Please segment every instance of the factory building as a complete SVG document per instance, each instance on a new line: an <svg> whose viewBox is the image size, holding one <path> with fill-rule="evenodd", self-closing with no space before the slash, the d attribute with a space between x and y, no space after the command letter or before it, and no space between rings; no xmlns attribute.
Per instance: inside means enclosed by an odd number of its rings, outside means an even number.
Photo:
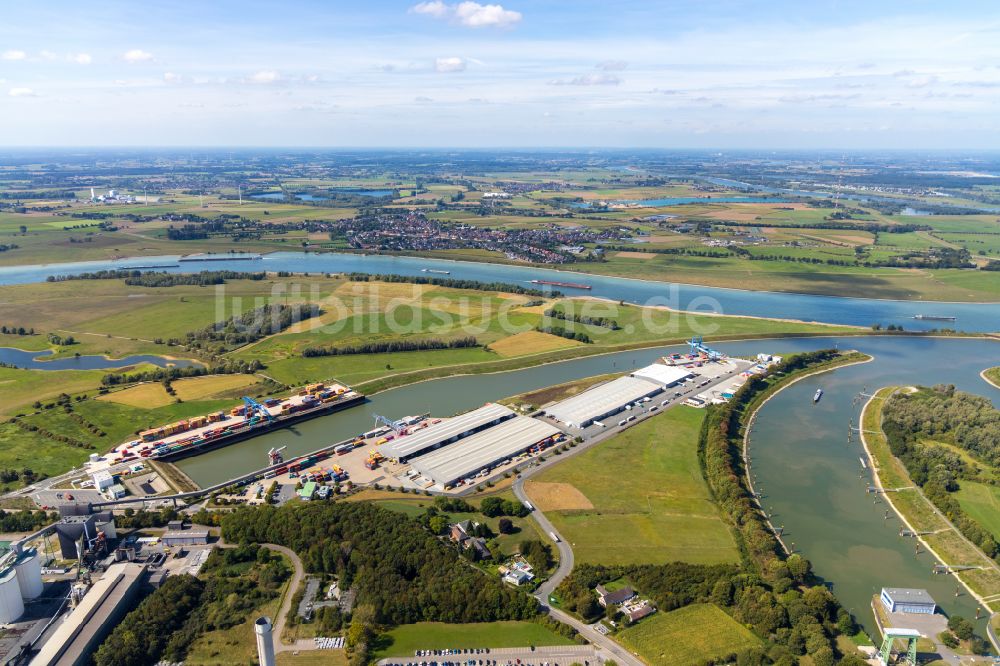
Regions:
<svg viewBox="0 0 1000 666"><path fill-rule="evenodd" d="M380 453L386 457L404 463L418 456L424 455L436 449L500 423L514 417L515 413L506 407L491 402L480 408L416 431L410 434L397 438L381 447Z"/></svg>
<svg viewBox="0 0 1000 666"><path fill-rule="evenodd" d="M108 539L116 538L113 516L110 510L86 515L69 515L62 518L55 526L60 546L61 555L63 559L78 559L77 542L84 536L88 544L101 537Z"/></svg>
<svg viewBox="0 0 1000 666"><path fill-rule="evenodd" d="M108 634L132 606L132 602L139 593L145 572L143 565L129 563L113 564L99 581L95 583L78 604L61 622L32 662L32 666L81 666L91 663L93 653Z"/></svg>
<svg viewBox="0 0 1000 666"><path fill-rule="evenodd" d="M553 404L543 410L546 415L570 427L585 427L600 419L611 416L625 410L627 405L662 392L664 388L663 384L644 378L625 376L593 387L577 395Z"/></svg>
<svg viewBox="0 0 1000 666"><path fill-rule="evenodd" d="M671 366L660 364L652 364L632 373L632 377L648 380L666 387L672 387L694 376L692 372L683 367Z"/></svg>
<svg viewBox="0 0 1000 666"><path fill-rule="evenodd" d="M469 436L445 448L419 457L412 461L412 468L444 488L462 479L470 477L507 459L530 449L544 440L562 434L559 429L542 421L522 416L516 416L495 426Z"/></svg>

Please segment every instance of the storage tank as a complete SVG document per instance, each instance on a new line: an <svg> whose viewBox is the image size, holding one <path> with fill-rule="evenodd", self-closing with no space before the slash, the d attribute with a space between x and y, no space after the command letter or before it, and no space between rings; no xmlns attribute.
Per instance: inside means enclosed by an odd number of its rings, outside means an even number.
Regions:
<svg viewBox="0 0 1000 666"><path fill-rule="evenodd" d="M254 624L258 653L259 666L275 666L275 656L273 644L272 627L270 618L266 616L262 616L256 620Z"/></svg>
<svg viewBox="0 0 1000 666"><path fill-rule="evenodd" d="M24 600L30 600L39 597L43 591L43 584L41 576L41 561L35 549L26 549L20 556L14 566L21 595Z"/></svg>
<svg viewBox="0 0 1000 666"><path fill-rule="evenodd" d="M100 459L99 454L95 453L91 453L89 456L89 460L91 463L95 463L99 462Z"/></svg>
<svg viewBox="0 0 1000 666"><path fill-rule="evenodd" d="M0 572L0 624L9 624L14 622L24 614L24 606L15 569L11 567Z"/></svg>

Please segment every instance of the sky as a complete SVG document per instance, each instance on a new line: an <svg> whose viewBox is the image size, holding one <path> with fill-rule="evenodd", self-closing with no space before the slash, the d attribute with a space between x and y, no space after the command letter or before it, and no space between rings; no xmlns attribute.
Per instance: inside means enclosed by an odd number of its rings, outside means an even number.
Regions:
<svg viewBox="0 0 1000 666"><path fill-rule="evenodd" d="M898 0L640 1L553 0L445 1L248 0L104 1L35 0L5 3L0 22L0 146L595 147L686 148L871 148L1000 149L1000 2Z"/></svg>

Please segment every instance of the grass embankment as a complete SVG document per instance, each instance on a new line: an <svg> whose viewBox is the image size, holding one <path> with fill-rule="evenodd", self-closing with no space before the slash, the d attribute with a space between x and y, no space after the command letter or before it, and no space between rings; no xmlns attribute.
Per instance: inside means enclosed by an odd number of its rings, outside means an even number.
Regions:
<svg viewBox="0 0 1000 666"><path fill-rule="evenodd" d="M554 402L562 400L578 394L595 385L616 378L621 373L614 373L585 378L517 395L501 400L500 403L510 406L527 405L536 409Z"/></svg>
<svg viewBox="0 0 1000 666"><path fill-rule="evenodd" d="M899 492L885 492L884 496L911 529L919 534L919 538L943 564L950 566L974 566L983 568L957 572L956 577L980 599L1000 595L1000 574L994 562L961 535L955 527L942 516L911 479L903 464L892 454L882 428L882 415L885 403L899 387L886 387L876 392L863 409L861 417L862 436L871 457L878 484L884 489L907 488ZM985 605L994 610L1000 610L1000 601Z"/></svg>
<svg viewBox="0 0 1000 666"><path fill-rule="evenodd" d="M713 604L696 604L668 612L658 612L634 626L628 627L616 635L616 639L633 651L639 654L644 661L652 666L691 666L725 658L747 648L763 644L761 640L750 631Z"/></svg>
<svg viewBox="0 0 1000 666"><path fill-rule="evenodd" d="M702 476L698 459L698 442L704 411L680 405L625 431L615 437L552 467L526 483L526 492L572 546L576 560L583 563L615 565L656 564L678 561L707 564L739 562L739 555L731 533L721 518Z"/></svg>
<svg viewBox="0 0 1000 666"><path fill-rule="evenodd" d="M1000 366L996 366L987 369L983 371L982 376L985 380L996 388L1000 389Z"/></svg>
<svg viewBox="0 0 1000 666"><path fill-rule="evenodd" d="M501 621L488 623L452 624L433 622L423 622L395 627L379 637L373 656L377 659L388 657L412 657L417 649L474 648L491 648L574 645L574 641L552 631L538 623L521 621Z"/></svg>

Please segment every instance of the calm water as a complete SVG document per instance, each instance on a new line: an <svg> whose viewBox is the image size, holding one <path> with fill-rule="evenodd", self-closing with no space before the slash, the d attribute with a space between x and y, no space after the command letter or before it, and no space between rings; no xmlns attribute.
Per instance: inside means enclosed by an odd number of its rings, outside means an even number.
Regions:
<svg viewBox="0 0 1000 666"><path fill-rule="evenodd" d="M860 476L860 443L846 443L847 425L856 423L859 410L851 401L860 390L900 383L950 383L1000 402L1000 394L977 375L986 366L1000 363L1000 343L984 340L858 338L825 338L720 344L716 346L732 354L783 353L828 347L856 348L874 355L876 361L806 379L779 393L760 412L751 440L753 467L770 506L796 548L812 561L818 574L831 584L836 595L873 632L868 598L883 586L927 588L946 611L974 617L975 603L971 598L954 596L955 585L946 577L931 574L932 558L914 555L915 542L897 537L898 521L883 519L886 504L873 505ZM267 449L287 445L289 455L303 453L372 428L374 413L394 418L427 412L440 416L455 414L510 395L579 378L628 369L650 363L672 347L581 359L504 373L439 379L378 393L367 404L177 463L200 485L213 484L265 465ZM822 402L814 405L811 398L819 386L825 390Z"/></svg>
<svg viewBox="0 0 1000 666"><path fill-rule="evenodd" d="M54 353L50 350L40 351L27 351L15 348L0 347L0 362L20 368L43 370L76 370L113 369L145 363L152 364L162 368L171 366L186 367L199 364L193 361L184 359L170 359L153 355L136 355L118 359L112 359L97 355L85 355L48 360L43 360Z"/></svg>
<svg viewBox="0 0 1000 666"><path fill-rule="evenodd" d="M572 293L642 304L662 305L687 310L715 311L727 314L818 321L867 327L874 323L903 325L906 330L927 330L943 327L980 332L1000 331L1000 304L942 303L862 299L769 292L757 292L601 276L530 267L391 256L324 253L275 252L264 256L261 261L214 261L208 266L195 268L190 264L160 269L172 273L200 270L279 271L322 273L350 272L389 273L427 277L424 268L450 271L449 278L516 283L529 286L532 279L571 281L592 285L592 290ZM92 271L176 263L178 256L161 256L116 261L82 262L46 265L0 267L0 285L42 282L50 275L69 275ZM920 321L911 319L915 314L957 316L957 322Z"/></svg>

